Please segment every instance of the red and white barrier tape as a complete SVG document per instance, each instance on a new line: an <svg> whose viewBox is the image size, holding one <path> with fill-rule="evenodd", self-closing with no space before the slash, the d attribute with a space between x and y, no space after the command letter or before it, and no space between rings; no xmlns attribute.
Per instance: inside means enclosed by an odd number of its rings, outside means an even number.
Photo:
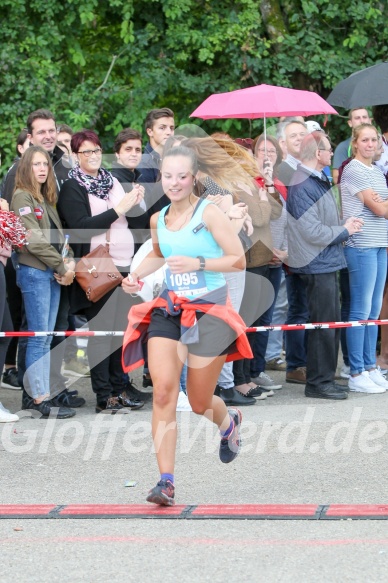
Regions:
<svg viewBox="0 0 388 583"><path fill-rule="evenodd" d="M388 319L382 320L353 321L345 322L333 322L313 323L272 325L266 326L250 327L245 330L248 332L279 331L312 330L327 329L344 328L379 325L388 325ZM124 331L55 331L51 332L45 331L34 332L30 331L14 332L0 332L0 338L5 337L43 337L47 336L68 337L72 336L77 337L92 337L115 336L124 336Z"/></svg>

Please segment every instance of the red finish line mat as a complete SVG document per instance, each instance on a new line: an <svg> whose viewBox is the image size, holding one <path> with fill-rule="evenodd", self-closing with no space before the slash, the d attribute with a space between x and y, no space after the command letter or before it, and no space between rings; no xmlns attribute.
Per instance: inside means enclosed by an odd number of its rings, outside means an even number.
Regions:
<svg viewBox="0 0 388 583"><path fill-rule="evenodd" d="M361 520L388 519L388 505L347 505L341 504L325 505L303 504L256 504L234 505L178 505L171 507L163 507L151 505L109 504L71 504L67 505L40 504L36 505L0 505L0 519L8 519L12 518L23 519L39 518L48 519L68 519L72 518L93 519L112 518L177 519L191 520L206 519L281 520L342 520L346 519Z"/></svg>

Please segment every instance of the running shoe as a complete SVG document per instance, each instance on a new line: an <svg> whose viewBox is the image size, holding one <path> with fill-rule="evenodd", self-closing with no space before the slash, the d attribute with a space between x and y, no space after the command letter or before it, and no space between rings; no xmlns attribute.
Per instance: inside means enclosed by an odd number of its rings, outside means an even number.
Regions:
<svg viewBox="0 0 388 583"><path fill-rule="evenodd" d="M242 413L237 409L228 409L229 413L234 425L233 429L229 436L221 439L219 452L219 456L222 463L229 463L233 461L237 456L241 448L241 444L240 427L242 419Z"/></svg>
<svg viewBox="0 0 388 583"><path fill-rule="evenodd" d="M260 388L262 388L270 390L277 390L282 388L282 384L277 383L267 374L263 372L262 372L256 377L252 377L252 382L256 384Z"/></svg>
<svg viewBox="0 0 388 583"><path fill-rule="evenodd" d="M160 480L155 487L150 490L146 499L149 502L160 505L165 506L173 506L175 503L174 496L175 498L175 488L170 480Z"/></svg>

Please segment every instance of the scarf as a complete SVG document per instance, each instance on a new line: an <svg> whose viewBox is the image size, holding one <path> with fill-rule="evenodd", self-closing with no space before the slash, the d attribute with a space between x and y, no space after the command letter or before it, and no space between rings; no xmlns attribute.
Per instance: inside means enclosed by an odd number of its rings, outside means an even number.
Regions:
<svg viewBox="0 0 388 583"><path fill-rule="evenodd" d="M87 192L101 199L106 200L108 199L109 193L113 186L113 178L110 172L102 168L99 169L97 178L84 173L78 164L70 170L69 175L70 178L74 178L80 185L86 188Z"/></svg>

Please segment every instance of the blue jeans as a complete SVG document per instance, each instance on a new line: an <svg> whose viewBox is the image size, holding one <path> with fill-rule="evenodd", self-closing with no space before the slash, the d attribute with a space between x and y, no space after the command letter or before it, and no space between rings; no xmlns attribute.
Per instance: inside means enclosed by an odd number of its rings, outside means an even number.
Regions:
<svg viewBox="0 0 388 583"><path fill-rule="evenodd" d="M349 321L350 300L349 276L347 267L340 270L340 282L341 304L341 321ZM347 329L343 328L341 331L341 346L343 357L344 364L349 367L349 362L347 342Z"/></svg>
<svg viewBox="0 0 388 583"><path fill-rule="evenodd" d="M280 285L273 312L271 324L285 324L287 319L288 304L284 270L282 269ZM281 331L271 331L269 334L267 348L265 357L267 362L271 360L279 358L283 349L283 342L284 332L280 330Z"/></svg>
<svg viewBox="0 0 388 583"><path fill-rule="evenodd" d="M187 375L187 366L188 365L184 364L182 370L180 378L180 391L186 393Z"/></svg>
<svg viewBox="0 0 388 583"><path fill-rule="evenodd" d="M387 271L387 251L385 247L369 248L357 248L345 247L345 255L348 266L350 290L350 306L349 321L378 319L382 304L384 288ZM376 367L376 347L378 331L377 326L347 328L347 341L350 370L351 374L358 374Z"/></svg>
<svg viewBox="0 0 388 583"><path fill-rule="evenodd" d="M45 271L19 264L16 272L17 284L21 289L27 321L28 331L52 331L55 325L60 297L60 286L54 278L52 269L48 268ZM50 347L52 336L44 337L31 337L27 339L26 360L26 377L24 381L24 388L34 399L50 393Z"/></svg>

